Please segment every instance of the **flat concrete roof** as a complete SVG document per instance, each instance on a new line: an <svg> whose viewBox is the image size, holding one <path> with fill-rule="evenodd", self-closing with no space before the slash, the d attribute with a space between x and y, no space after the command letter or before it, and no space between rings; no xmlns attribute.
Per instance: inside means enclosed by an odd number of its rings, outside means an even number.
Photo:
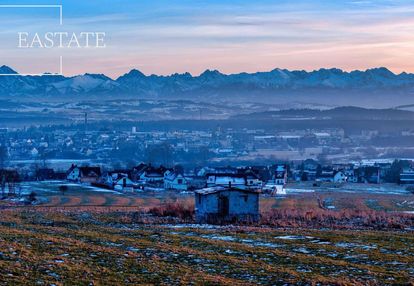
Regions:
<svg viewBox="0 0 414 286"><path fill-rule="evenodd" d="M251 189L245 188L226 187L220 186L215 186L217 187L212 187L200 189L195 191L195 193L199 194L204 195L212 194L225 191L235 191L242 192L259 194L260 192L260 190Z"/></svg>

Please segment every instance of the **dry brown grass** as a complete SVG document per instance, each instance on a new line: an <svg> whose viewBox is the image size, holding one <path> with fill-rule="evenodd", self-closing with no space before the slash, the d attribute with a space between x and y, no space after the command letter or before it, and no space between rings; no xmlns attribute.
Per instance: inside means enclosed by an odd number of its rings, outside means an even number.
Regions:
<svg viewBox="0 0 414 286"><path fill-rule="evenodd" d="M411 233L400 232L354 231L283 230L263 227L223 227L208 229L193 227L176 227L171 225L137 224L137 216L145 217L144 213L124 212L95 212L45 211L27 210L4 210L0 224L0 280L2 285L103 285L253 285L277 285L281 284L298 285L385 285L390 284L407 285L414 280L409 272L414 262L414 238ZM280 239L289 235L311 238ZM177 210L182 208L171 203ZM363 246L372 247L366 250Z"/></svg>
<svg viewBox="0 0 414 286"><path fill-rule="evenodd" d="M170 202L160 206L154 207L150 209L148 213L155 216L162 217L175 217L180 219L184 221L185 222L194 222L194 204L189 202L185 203L186 202Z"/></svg>
<svg viewBox="0 0 414 286"><path fill-rule="evenodd" d="M377 211L367 210L369 211L350 210L332 211L320 209L305 210L289 209L291 210L285 209L281 210L273 209L262 214L261 224L279 227L286 227L319 228L342 229L402 229L414 227L414 216L410 214L393 213L389 213L381 211Z"/></svg>

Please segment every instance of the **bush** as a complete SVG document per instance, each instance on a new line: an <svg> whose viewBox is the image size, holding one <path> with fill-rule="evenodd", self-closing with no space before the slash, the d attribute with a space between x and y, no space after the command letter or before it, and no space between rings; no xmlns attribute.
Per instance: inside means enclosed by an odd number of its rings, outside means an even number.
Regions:
<svg viewBox="0 0 414 286"><path fill-rule="evenodd" d="M37 201L37 197L36 197L37 195L33 190L28 196L25 202L25 204L29 205L32 204Z"/></svg>
<svg viewBox="0 0 414 286"><path fill-rule="evenodd" d="M176 202L174 203L167 203L164 205L152 208L149 211L149 213L155 216L162 217L176 217L185 220L193 220L195 211L194 210L194 206L187 204L188 205L181 203Z"/></svg>
<svg viewBox="0 0 414 286"><path fill-rule="evenodd" d="M59 190L63 195L67 190L68 192L68 186L64 185L60 185L62 186L59 186Z"/></svg>

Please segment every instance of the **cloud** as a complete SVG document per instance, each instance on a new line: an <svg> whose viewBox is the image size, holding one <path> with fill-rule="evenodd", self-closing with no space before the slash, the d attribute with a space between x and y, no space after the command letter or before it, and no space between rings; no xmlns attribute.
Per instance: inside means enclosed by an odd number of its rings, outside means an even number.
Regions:
<svg viewBox="0 0 414 286"><path fill-rule="evenodd" d="M404 0L379 0L375 1L353 0L315 0L281 1L260 0L252 2L238 0L226 1L178 0L162 1L143 1L124 0L122 5L115 1L106 0L81 2L78 0L64 1L65 30L84 31L103 31L107 33L108 49L93 52L87 51L65 51L67 71L71 73L100 72L116 75L135 67L142 67L146 73L167 73L189 71L196 73L207 68L219 68L224 71L237 72L237 68L251 71L269 69L281 65L287 68L304 68L336 65L342 69L361 68L386 65L397 71L403 70L414 71L410 64L414 45L412 37L414 30L414 4ZM0 32L0 41L18 29L25 29L29 31L42 30L51 26L56 28L55 19L37 14L37 22L21 20L15 15L11 15L7 20L14 21L14 28L4 29ZM7 54L14 53L8 45ZM7 47L0 46L0 52ZM11 56L18 56L17 51Z"/></svg>

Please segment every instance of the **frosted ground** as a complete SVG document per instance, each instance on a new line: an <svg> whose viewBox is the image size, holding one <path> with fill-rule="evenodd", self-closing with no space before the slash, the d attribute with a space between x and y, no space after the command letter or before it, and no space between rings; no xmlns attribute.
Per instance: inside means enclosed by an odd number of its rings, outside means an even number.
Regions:
<svg viewBox="0 0 414 286"><path fill-rule="evenodd" d="M24 211L4 211L0 227L0 258L2 262L1 281L7 281L6 285L61 285L65 280L77 285L190 285L384 285L408 285L413 282L414 272L413 264L414 238L411 232L347 231L293 229L289 230L258 227L198 227L190 225L178 228L170 225L133 224L126 213L96 213Z"/></svg>
<svg viewBox="0 0 414 286"><path fill-rule="evenodd" d="M260 197L261 212L273 209L287 209L308 210L312 209L343 210L350 209L363 211L370 210L391 212L395 211L409 213L414 211L414 195L401 186L393 184L376 185L360 184L345 184L341 185L327 184L316 186L312 183L294 183L287 186L285 195L274 197L264 194ZM46 182L22 182L16 191L26 196L35 191L38 206L68 206L73 207L80 206L84 207L93 206L112 206L148 208L167 202L182 202L193 205L193 192L182 192L166 191L161 189L129 192L121 192L61 181L48 181ZM61 186L67 186L66 191L62 192Z"/></svg>
<svg viewBox="0 0 414 286"><path fill-rule="evenodd" d="M309 181L304 183L291 183L286 186L286 193L289 195L298 195L304 193L322 193L326 192L349 193L366 193L390 195L411 195L411 192L407 190L405 186L394 184L360 184L350 183L337 185L329 183L325 184L315 185ZM20 184L24 195L31 191L39 192L39 194L46 192L52 192L59 193L59 187L64 185L69 187L69 189L80 191L113 192L121 195L122 193L117 192L100 188L96 188L85 184L80 184L70 183L63 181L50 181L38 182L24 182ZM192 196L191 192L186 195ZM138 194L143 192L135 192ZM181 194L185 196L185 193Z"/></svg>

